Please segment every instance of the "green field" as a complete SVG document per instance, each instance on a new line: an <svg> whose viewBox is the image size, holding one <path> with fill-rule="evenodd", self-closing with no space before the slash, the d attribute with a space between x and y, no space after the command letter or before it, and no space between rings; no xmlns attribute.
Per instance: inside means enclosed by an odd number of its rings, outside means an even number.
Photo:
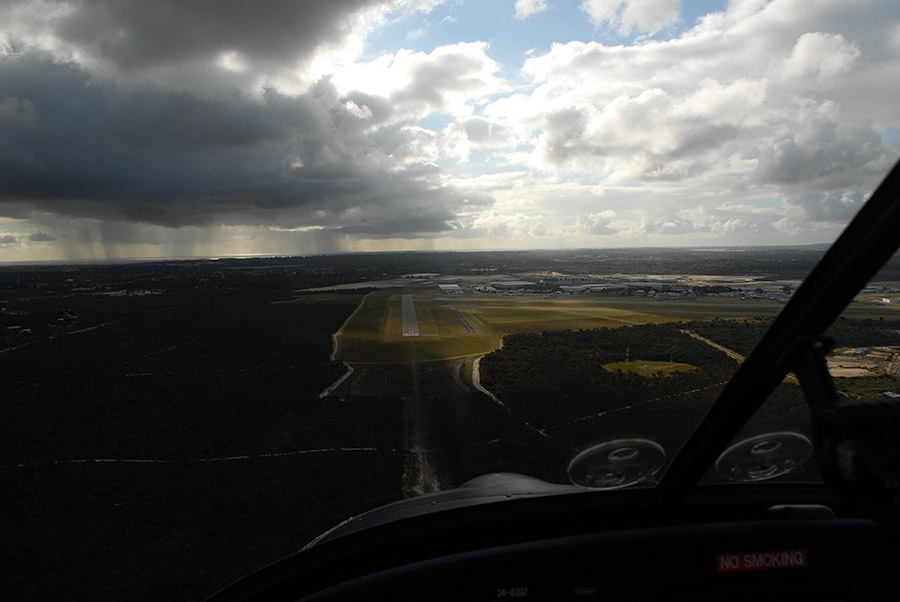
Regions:
<svg viewBox="0 0 900 602"><path fill-rule="evenodd" d="M439 298L439 292L431 293L417 289L390 289L371 293L365 297L358 309L336 336L335 358L350 363L390 363L407 362L412 360L429 361L483 355L499 347L500 335L490 327L471 324L476 334L468 334L465 328L452 311L445 311L445 303ZM413 294L417 317L419 321L419 337L401 337L401 318L400 299L402 294Z"/></svg>
<svg viewBox="0 0 900 602"><path fill-rule="evenodd" d="M643 376L648 376L660 373L667 375L673 373L697 370L697 367L685 363L635 360L626 362L616 362L603 365L603 368L610 371L621 370L624 372L634 372Z"/></svg>
<svg viewBox="0 0 900 602"><path fill-rule="evenodd" d="M460 312L469 320L480 318L487 322L499 333L506 334L552 330L609 327L666 321L663 317L650 313L617 308L601 305L597 302L563 299L512 301L501 299L470 299L457 305Z"/></svg>
<svg viewBox="0 0 900 602"><path fill-rule="evenodd" d="M574 299L520 297L472 296L445 297L438 291L429 291L418 288L402 289L397 288L372 292L363 299L359 307L336 336L335 359L351 363L389 363L440 360L480 356L499 348L503 335L522 332L609 327L662 322L696 317L692 311L675 316L670 312L677 307L672 303L660 304L645 300L584 298ZM413 294L420 337L401 337L401 298L403 294ZM470 334L458 317L455 308L475 332ZM659 306L667 312L648 311L646 306ZM705 315L716 315L714 311L704 308Z"/></svg>
<svg viewBox="0 0 900 602"><path fill-rule="evenodd" d="M379 290L365 296L357 310L336 336L335 359L350 363L389 363L443 360L480 356L499 348L503 336L515 333L628 326L638 324L711 319L715 317L735 319L776 315L783 306L780 302L765 300L741 300L734 298L700 298L693 300L658 300L642 297L552 297L477 295L446 296L439 291L411 287ZM401 337L401 297L404 293L413 295L420 337ZM849 317L871 317L882 316L894 309L867 303L852 303L844 314ZM475 332L470 334L458 317L457 311Z"/></svg>

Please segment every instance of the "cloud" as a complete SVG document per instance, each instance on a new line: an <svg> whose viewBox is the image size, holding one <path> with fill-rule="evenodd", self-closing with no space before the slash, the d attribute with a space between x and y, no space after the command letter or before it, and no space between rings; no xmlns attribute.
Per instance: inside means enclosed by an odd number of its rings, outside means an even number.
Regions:
<svg viewBox="0 0 900 602"><path fill-rule="evenodd" d="M286 226L316 226L335 231L412 236L449 230L456 211L467 203L489 203L487 198L470 199L441 178L440 169L421 169L421 130L395 132L395 142L386 144L383 132L369 130L376 110L341 97L326 78L304 95L286 95L269 90L259 100L229 95L214 101L179 92L154 89L122 89L111 82L98 81L71 64L60 64L42 55L24 54L0 64L0 96L29 100L38 118L26 127L3 127L0 149L0 214L20 213L22 202L37 210L78 218L133 221L176 228L191 225L276 223Z"/></svg>
<svg viewBox="0 0 900 602"><path fill-rule="evenodd" d="M324 51L342 45L369 21L376 21L390 10L411 13L432 7L406 0L392 3L362 1L255 7L218 7L212 14L200 5L45 2L38 14L17 6L1 8L8 20L2 31L4 50L0 61L0 216L62 215L70 218L151 224L171 228L268 224L346 235L419 237L452 230L456 213L463 208L485 207L491 199L478 193L464 194L434 167L424 166L443 152L435 135L408 122L435 109L468 112L467 103L496 87L495 64L486 56L486 44L476 43L437 48L429 54L399 51L389 65L394 84L381 94L350 89L342 96L328 75L300 92L282 72L302 70ZM109 239L117 229L86 229L92 235ZM253 82L266 84L262 91L253 90ZM141 230L125 229L130 235L143 235Z"/></svg>
<svg viewBox="0 0 900 602"><path fill-rule="evenodd" d="M680 0L583 0L581 7L595 25L607 24L625 34L629 33L635 30L642 32L656 32L678 21L680 17Z"/></svg>
<svg viewBox="0 0 900 602"><path fill-rule="evenodd" d="M719 123L687 113L678 102L662 89L648 89L636 97L621 96L600 107L582 103L548 113L542 121L543 134L539 148L547 161L561 169L602 174L607 182L623 182L635 180L686 180L706 172L721 154L738 136L738 127L730 123Z"/></svg>
<svg viewBox="0 0 900 602"><path fill-rule="evenodd" d="M803 187L823 190L863 186L873 178L885 173L890 164L890 159L879 134L871 125L857 122L842 122L833 103L794 99L790 107L793 118L789 124L773 124L773 133L762 142L760 159L755 174L757 181L777 184L788 188Z"/></svg>
<svg viewBox="0 0 900 602"><path fill-rule="evenodd" d="M611 184L666 182L705 188L730 178L729 189L756 188L776 196L805 187L820 190L871 190L896 158L896 152L881 143L882 134L900 121L900 115L884 101L893 95L888 82L900 76L894 42L900 11L894 6L886 23L867 23L858 11L838 2L824 2L813 11L798 2L780 2L778 6L736 1L725 12L708 15L695 26L672 39L608 47L598 42L554 44L550 51L525 61L523 71L533 77L534 91L515 100L501 99L485 110L489 115L511 115L537 129L529 166L549 170L557 177L574 177ZM594 4L595 14L612 18L625 9L617 2Z"/></svg>
<svg viewBox="0 0 900 602"><path fill-rule="evenodd" d="M0 245L14 244L19 242L19 239L15 235L9 234L0 235Z"/></svg>
<svg viewBox="0 0 900 602"><path fill-rule="evenodd" d="M26 126L36 121L37 115L33 105L29 100L7 96L0 99L0 127Z"/></svg>
<svg viewBox="0 0 900 602"><path fill-rule="evenodd" d="M140 0L124 3L113 0L72 0L65 2L42 0L38 11L28 11L14 5L3 11L12 37L42 40L40 45L62 51L67 50L83 61L106 62L123 72L145 71L194 61L198 58L213 62L222 52L232 52L243 57L248 63L263 65L276 63L287 66L306 59L321 45L340 44L352 25L351 16L382 3L378 0L333 0L328 2L300 3L284 0L261 0L252 5L240 2L180 2L176 0Z"/></svg>
<svg viewBox="0 0 900 602"><path fill-rule="evenodd" d="M393 20L432 10L441 2L418 0L331 0L327 2L296 2L292 0L262 0L256 3L164 0L137 0L124 3L113 0L36 0L0 4L0 48L19 49L24 47L45 51L59 61L74 63L96 75L139 86L151 79L155 87L186 90L198 95L215 96L225 88L239 89L252 94L264 87L297 94L324 74L315 72L314 63L327 57L329 61L353 61L363 50L368 32Z"/></svg>
<svg viewBox="0 0 900 602"><path fill-rule="evenodd" d="M764 242L763 237L826 237L856 209L897 157L896 132L900 123L894 88L900 77L900 3L784 0L737 0L685 27L677 1L582 1L572 10L596 25L590 42L559 37L555 43L527 40L535 49L516 72L504 36L478 40L474 33L435 46L426 35L415 40L430 51L374 45L433 22L444 36L470 27L468 11L451 8L458 22L452 25L425 0L343 0L327 3L266 2L258 4L33 0L0 5L0 215L26 223L2 229L24 246L45 250L75 244L85 252L115 254L137 239L176 251L211 248L193 240L237 241L252 249L256 235L283 250L360 248L359 244L428 246L430 240L475 245L694 244L695 240ZM538 1L516 3L516 17L556 32L569 7ZM56 241L29 240L33 233L51 232Z"/></svg>
<svg viewBox="0 0 900 602"><path fill-rule="evenodd" d="M615 216L615 211L611 210L607 210L602 212L590 214L579 214L576 219L576 228L584 232L589 235L595 236L612 235L617 231L609 226L610 222Z"/></svg>
<svg viewBox="0 0 900 602"><path fill-rule="evenodd" d="M516 0L515 5L515 19L523 20L531 16L539 14L546 11L549 7L549 6L546 0Z"/></svg>
<svg viewBox="0 0 900 602"><path fill-rule="evenodd" d="M42 231L40 231L30 235L29 238L30 241L39 242L46 242L55 241L56 239L55 237Z"/></svg>
<svg viewBox="0 0 900 602"><path fill-rule="evenodd" d="M861 57L861 50L857 44L847 41L841 34L830 34L819 32L809 32L800 36L793 48L784 68L785 75L789 77L802 77L810 75L822 78L835 77L850 70Z"/></svg>
<svg viewBox="0 0 900 602"><path fill-rule="evenodd" d="M517 143L523 133L515 124L502 120L474 116L459 119L449 124L441 133L445 146L445 154L451 156L460 161L468 161L473 151L488 149L494 151L502 151Z"/></svg>
<svg viewBox="0 0 900 602"><path fill-rule="evenodd" d="M407 33L406 38L412 40L421 38L426 35L426 29L427 25L424 25L419 28L411 31Z"/></svg>
<svg viewBox="0 0 900 602"><path fill-rule="evenodd" d="M468 236L486 239L495 239L500 238L519 243L526 241L546 238L558 232L552 232L547 223L548 216L540 213L524 213L520 212L504 213L492 209L475 214L471 220L465 220L465 228Z"/></svg>
<svg viewBox="0 0 900 602"><path fill-rule="evenodd" d="M668 236L691 234L704 230L709 231L710 226L704 226L699 228L690 220L680 216L676 215L664 218L646 219L642 222L642 231L649 233L657 233Z"/></svg>
<svg viewBox="0 0 900 602"><path fill-rule="evenodd" d="M859 210L866 199L866 195L858 191L844 189L822 193L812 192L803 192L786 195L786 201L802 210L803 218L817 222L829 222L839 224L846 224Z"/></svg>
<svg viewBox="0 0 900 602"><path fill-rule="evenodd" d="M480 41L439 46L429 53L418 52L402 49L391 55L383 55L371 61L343 66L334 66L330 78L341 93L359 103L374 100L380 106L372 111L380 122L414 121L434 112L443 112L464 116L471 114L475 106L492 95L502 92L508 87L496 74L500 67L488 54L488 44Z"/></svg>

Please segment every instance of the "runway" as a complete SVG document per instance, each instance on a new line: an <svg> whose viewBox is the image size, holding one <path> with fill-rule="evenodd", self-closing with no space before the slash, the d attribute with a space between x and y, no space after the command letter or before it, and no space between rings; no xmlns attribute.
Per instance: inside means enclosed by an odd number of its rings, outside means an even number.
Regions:
<svg viewBox="0 0 900 602"><path fill-rule="evenodd" d="M401 299L402 309L402 324L401 329L403 337L412 336L418 336L420 335L416 312L412 295L402 295Z"/></svg>

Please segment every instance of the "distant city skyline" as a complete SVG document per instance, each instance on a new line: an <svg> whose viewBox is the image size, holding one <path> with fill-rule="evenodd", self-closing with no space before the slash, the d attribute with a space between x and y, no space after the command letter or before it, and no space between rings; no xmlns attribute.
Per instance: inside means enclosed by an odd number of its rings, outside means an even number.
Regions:
<svg viewBox="0 0 900 602"><path fill-rule="evenodd" d="M751 0L688 2L673 0L444 0L338 0L327 2L192 3L42 0L0 3L0 262L210 256L318 254L362 251L740 246L827 243L834 239L900 156L900 109L895 96L900 74L900 4L882 1Z"/></svg>

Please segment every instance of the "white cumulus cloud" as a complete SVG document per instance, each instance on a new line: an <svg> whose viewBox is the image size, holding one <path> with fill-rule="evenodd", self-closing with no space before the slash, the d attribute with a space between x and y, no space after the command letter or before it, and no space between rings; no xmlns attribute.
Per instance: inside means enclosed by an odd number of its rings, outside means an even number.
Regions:
<svg viewBox="0 0 900 602"><path fill-rule="evenodd" d="M549 6L546 0L516 0L515 7L515 19L525 19L531 16L539 14L547 10Z"/></svg>
<svg viewBox="0 0 900 602"><path fill-rule="evenodd" d="M584 0L581 6L595 25L601 25L605 24L627 34L633 31L646 32L656 32L678 21L680 16L680 0Z"/></svg>
<svg viewBox="0 0 900 602"><path fill-rule="evenodd" d="M862 53L858 45L846 40L841 34L830 34L819 32L805 33L797 40L785 65L785 75L789 77L802 77L810 75L821 78L834 77L849 71L860 58Z"/></svg>

